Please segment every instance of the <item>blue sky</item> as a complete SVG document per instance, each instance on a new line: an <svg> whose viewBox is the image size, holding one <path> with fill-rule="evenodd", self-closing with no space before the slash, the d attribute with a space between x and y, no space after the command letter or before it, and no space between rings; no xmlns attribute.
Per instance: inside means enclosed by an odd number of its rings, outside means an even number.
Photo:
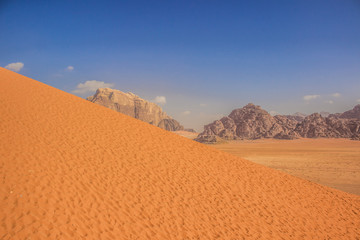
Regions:
<svg viewBox="0 0 360 240"><path fill-rule="evenodd" d="M251 101L267 110L284 114L299 112L309 113L322 111L341 112L349 109L360 102L360 0L341 0L225 1L50 1L1 0L0 5L0 66L21 62L24 67L15 71L65 91L84 97L93 94L91 86L111 86L126 92L130 91L148 100L153 100L158 96L164 96L167 103L159 102L165 111L186 126L201 130L202 126L224 115L228 115L232 109L242 107ZM92 80L95 85L84 84L80 92L77 86Z"/></svg>

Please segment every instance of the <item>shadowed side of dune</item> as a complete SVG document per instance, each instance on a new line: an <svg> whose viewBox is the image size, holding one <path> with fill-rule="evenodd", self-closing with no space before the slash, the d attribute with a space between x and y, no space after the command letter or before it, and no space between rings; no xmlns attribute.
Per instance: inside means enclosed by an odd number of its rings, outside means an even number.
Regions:
<svg viewBox="0 0 360 240"><path fill-rule="evenodd" d="M360 197L322 186L261 166L201 144L100 106L0 67L0 235L0 239L210 239L293 239L297 238L314 239L356 239L360 234Z"/></svg>

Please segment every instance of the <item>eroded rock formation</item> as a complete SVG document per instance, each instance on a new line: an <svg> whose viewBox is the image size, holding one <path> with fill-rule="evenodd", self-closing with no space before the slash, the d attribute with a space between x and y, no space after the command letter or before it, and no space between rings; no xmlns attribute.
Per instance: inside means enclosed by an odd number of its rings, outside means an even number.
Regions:
<svg viewBox="0 0 360 240"><path fill-rule="evenodd" d="M288 118L291 120L294 120L298 122L300 122L304 120L307 115L299 112L297 112L291 115L280 115Z"/></svg>
<svg viewBox="0 0 360 240"><path fill-rule="evenodd" d="M307 138L321 138L319 137L328 138L350 138L355 139L360 136L360 121L355 119L342 119L334 117L323 117L318 113L314 113L305 118L302 122L297 125L294 131L298 133L301 136Z"/></svg>
<svg viewBox="0 0 360 240"><path fill-rule="evenodd" d="M202 142L212 142L216 141L214 135L227 140L244 139L249 139L270 138L277 137L283 139L292 139L298 137L293 131L297 122L294 120L289 119L283 116L271 116L268 112L253 104L251 103L242 108L236 109L231 112L228 117L224 117L209 124L204 127L204 132L201 133L196 140Z"/></svg>
<svg viewBox="0 0 360 240"><path fill-rule="evenodd" d="M99 88L94 95L86 99L92 102L101 105L116 111L138 119L167 130L172 131L182 130L184 129L182 125L174 119L167 115L157 104L147 101L132 93L125 93L119 90L112 89L108 88Z"/></svg>
<svg viewBox="0 0 360 240"><path fill-rule="evenodd" d="M357 105L351 110L345 112L339 115L339 118L350 119L360 119L360 104Z"/></svg>
<svg viewBox="0 0 360 240"><path fill-rule="evenodd" d="M352 110L340 115L349 117L351 119L342 119L333 115L329 115L329 117L323 117L320 113L315 113L305 117L303 114L291 115L280 115L272 116L260 107L250 103L242 108L236 109L231 112L228 117L224 117L205 126L203 132L194 140L201 142L210 143L214 143L222 139L228 140L245 139L273 138L280 139L294 139L299 137L310 138L343 138L360 139L360 120L356 119L359 110L360 113L360 104Z"/></svg>

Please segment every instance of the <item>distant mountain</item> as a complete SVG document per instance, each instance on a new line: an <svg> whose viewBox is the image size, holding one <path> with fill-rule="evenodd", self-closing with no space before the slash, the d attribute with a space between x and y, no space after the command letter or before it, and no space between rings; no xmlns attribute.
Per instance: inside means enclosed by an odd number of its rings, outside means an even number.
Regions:
<svg viewBox="0 0 360 240"><path fill-rule="evenodd" d="M294 120L300 122L303 120L304 120L305 117L309 115L303 113L297 112L291 115L281 115L284 116L292 120Z"/></svg>
<svg viewBox="0 0 360 240"><path fill-rule="evenodd" d="M339 115L339 118L350 119L360 119L360 104L357 105L351 110L345 112Z"/></svg>
<svg viewBox="0 0 360 240"><path fill-rule="evenodd" d="M294 131L298 133L301 136L307 138L317 138L321 137L326 138L350 138L357 139L360 135L360 120L345 119L341 119L334 117L324 117L318 113L314 113L305 118L302 122L297 125Z"/></svg>
<svg viewBox="0 0 360 240"><path fill-rule="evenodd" d="M131 92L127 93L121 92L123 91L107 88L99 88L93 96L90 96L86 99L92 102L106 107L116 111L138 119L159 127L166 130L173 131L183 130L184 128L180 123L166 114L157 104L147 101L132 93Z"/></svg>
<svg viewBox="0 0 360 240"><path fill-rule="evenodd" d="M298 136L292 131L296 127L297 121L288 118L283 116L271 116L268 112L253 104L251 103L242 108L236 109L231 112L228 117L224 117L209 124L204 127L204 131L196 138L196 141L203 142L217 142L220 138L228 140L245 139L274 138L283 138L292 139Z"/></svg>
<svg viewBox="0 0 360 240"><path fill-rule="evenodd" d="M196 133L196 131L195 130L191 128L186 128L188 129L184 129L184 131L191 132L192 133Z"/></svg>
<svg viewBox="0 0 360 240"><path fill-rule="evenodd" d="M250 103L242 108L233 110L228 117L224 117L208 125L204 126L204 130L195 140L200 142L211 143L217 142L223 139L227 140L246 139L272 138L283 139L294 139L299 137L312 138L317 138L321 137L328 138L343 138L360 139L360 121L354 118L350 119L342 119L333 116L328 113L323 113L324 117L320 113L315 113L308 116L304 114L297 113L293 115L277 115L273 117L259 106ZM351 110L349 114L345 114L345 116L357 116L358 110L358 106Z"/></svg>

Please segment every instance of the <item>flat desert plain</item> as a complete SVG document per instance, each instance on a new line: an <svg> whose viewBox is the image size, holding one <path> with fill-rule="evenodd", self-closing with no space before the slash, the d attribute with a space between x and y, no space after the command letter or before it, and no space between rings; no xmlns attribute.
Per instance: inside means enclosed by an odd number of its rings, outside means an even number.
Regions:
<svg viewBox="0 0 360 240"><path fill-rule="evenodd" d="M98 105L0 67L0 240L25 239L218 239L360 239L360 196L351 194L310 182L238 157L172 133Z"/></svg>
<svg viewBox="0 0 360 240"><path fill-rule="evenodd" d="M231 141L226 143L212 145L213 147L246 159L272 168L277 169L298 177L354 194L360 195L360 141L356 141L347 139L311 139L281 140L268 139L264 140Z"/></svg>

